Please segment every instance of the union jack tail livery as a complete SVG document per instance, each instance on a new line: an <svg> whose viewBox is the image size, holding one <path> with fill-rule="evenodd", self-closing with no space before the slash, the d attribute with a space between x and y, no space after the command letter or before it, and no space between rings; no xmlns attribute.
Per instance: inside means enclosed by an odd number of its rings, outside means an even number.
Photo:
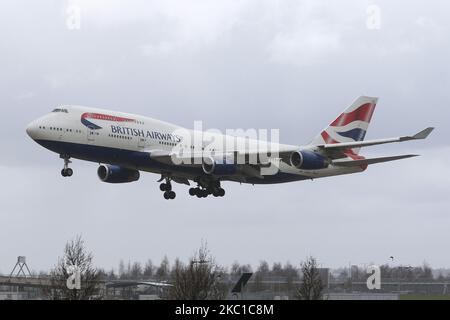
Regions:
<svg viewBox="0 0 450 320"><path fill-rule="evenodd" d="M375 97L361 96L354 102L326 128L317 136L312 140L311 145L331 144L363 141L367 131L378 100L379 99ZM358 154L360 148L353 148L353 153Z"/></svg>

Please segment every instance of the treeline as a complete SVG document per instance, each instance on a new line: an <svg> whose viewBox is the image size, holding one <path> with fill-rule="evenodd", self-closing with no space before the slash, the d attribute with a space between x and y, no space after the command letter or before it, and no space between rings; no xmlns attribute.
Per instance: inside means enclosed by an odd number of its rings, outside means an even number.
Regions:
<svg viewBox="0 0 450 320"><path fill-rule="evenodd" d="M450 280L450 274L447 270L434 271L426 262L421 266L390 266L386 264L380 266L381 276L384 281L406 281L410 282ZM347 268L342 268L338 270L334 270L331 279L337 281L345 281L350 279L353 281L366 281L368 275L365 268L357 266L352 266L350 270Z"/></svg>
<svg viewBox="0 0 450 320"><path fill-rule="evenodd" d="M106 271L103 269L99 269L100 277L106 280L138 280L151 279L163 281L170 279L180 261L177 258L172 265L166 255L159 264L155 264L150 258L146 263L126 261L121 260L117 269L113 269ZM233 279L242 275L242 273L250 272L254 273L253 277L257 278L272 278L292 280L299 278L300 266L295 266L288 262L284 264L276 262L271 265L266 261L262 260L255 269L249 264L241 264L236 261L229 267L221 267L223 274Z"/></svg>
<svg viewBox="0 0 450 320"><path fill-rule="evenodd" d="M112 269L108 272L103 269L99 269L99 275L101 279L112 280L140 280L147 279L168 280L172 271L168 258L164 257L159 265L155 265L150 258L146 263L143 264L139 262L132 262L128 261L126 264L123 260L120 261L119 266L117 270Z"/></svg>
<svg viewBox="0 0 450 320"><path fill-rule="evenodd" d="M102 292L99 283L105 280L154 280L169 283L162 292L160 298L175 299L201 300L208 299L222 299L229 297L232 287L243 273L252 272L253 276L246 287L246 293L252 293L254 297L268 293L267 298L273 298L273 293L279 296L307 300L314 299L321 299L324 291L332 285L340 287L345 291L349 283L353 287L354 281L366 282L368 275L366 269L358 266L330 271L326 268L320 268L318 263L314 257L308 257L297 265L276 263L270 264L264 260L253 270L251 265L235 262L229 267L224 267L216 263L215 258L210 252L206 243L202 243L199 249L186 261L176 259L172 264L166 255L159 264L154 264L151 259L144 263L120 261L117 271L113 269L108 272L104 270L96 268L93 263L93 254L87 250L80 235L66 243L63 256L59 258L56 265L51 271L49 276L52 284L44 294L47 299L68 299L72 300L89 299L102 299L107 292ZM440 274L434 275L430 266L425 263L421 267L380 265L382 281L427 282L450 279L449 273L444 274L442 269ZM77 291L72 289L74 285L78 285Z"/></svg>
<svg viewBox="0 0 450 320"><path fill-rule="evenodd" d="M176 265L181 261L177 258L172 265L169 260L166 256L156 265L150 258L146 263L126 261L121 260L117 269L112 269L108 272L103 269L99 269L100 278L107 280L145 280L152 279L162 281L170 280L174 272ZM223 275L227 277L231 280L238 278L242 273L249 272L253 273L252 281L258 282L266 280L275 280L290 283L300 280L301 268L301 264L294 265L289 262L283 264L279 262L270 264L263 259L255 269L249 264L241 264L236 261L229 267L221 267L223 271ZM431 281L450 280L450 272L442 271L435 271L425 262L422 266L396 266L382 265L380 266L382 278L386 281L390 280L395 281L401 280L415 282L423 280ZM345 268L330 270L329 281L346 281L350 279L353 281L366 281L368 275L365 268L357 266L352 266L351 269Z"/></svg>

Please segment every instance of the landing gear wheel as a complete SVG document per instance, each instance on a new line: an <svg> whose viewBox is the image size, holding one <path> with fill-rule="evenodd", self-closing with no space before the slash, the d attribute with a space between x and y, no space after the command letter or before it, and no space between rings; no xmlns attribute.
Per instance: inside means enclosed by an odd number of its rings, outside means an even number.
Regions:
<svg viewBox="0 0 450 320"><path fill-rule="evenodd" d="M173 191L165 191L163 195L166 200L173 199L175 199L176 195L177 194Z"/></svg>
<svg viewBox="0 0 450 320"><path fill-rule="evenodd" d="M160 186L160 190L164 192L165 191L170 191L172 190L172 186L170 182L165 182L167 183L161 183Z"/></svg>
<svg viewBox="0 0 450 320"><path fill-rule="evenodd" d="M195 196L197 193L197 192L196 188L191 188L189 189L189 193L191 196Z"/></svg>
<svg viewBox="0 0 450 320"><path fill-rule="evenodd" d="M66 168L68 169L62 169L61 171L61 175L64 177L71 177L73 174L73 170L70 168Z"/></svg>
<svg viewBox="0 0 450 320"><path fill-rule="evenodd" d="M64 171L67 171L65 173L67 177L71 177L73 174L73 170L70 168L68 168Z"/></svg>
<svg viewBox="0 0 450 320"><path fill-rule="evenodd" d="M218 194L221 198L222 197L225 195L225 190L222 188L220 188Z"/></svg>
<svg viewBox="0 0 450 320"><path fill-rule="evenodd" d="M172 187L170 178L168 177L161 177L161 179L157 182L159 182L165 179L165 184L164 182L160 184L159 189L164 192L163 195L166 200L173 199L177 196L176 195L174 191L172 191Z"/></svg>

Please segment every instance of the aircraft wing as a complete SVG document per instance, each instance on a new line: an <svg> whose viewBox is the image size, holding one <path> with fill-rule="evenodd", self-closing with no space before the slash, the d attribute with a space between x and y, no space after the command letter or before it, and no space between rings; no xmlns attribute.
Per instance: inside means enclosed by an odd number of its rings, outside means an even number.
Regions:
<svg viewBox="0 0 450 320"><path fill-rule="evenodd" d="M241 173L249 177L263 179L265 172L262 168L271 168L270 174L273 174L273 170L278 170L279 160L285 155L287 156L298 148L294 148L291 150L284 150L275 157L273 156L269 157L263 152L260 153L252 151L243 153L238 152L220 153L215 153L214 157L221 158L225 158L234 163L239 162ZM147 150L150 154L150 158L159 162L171 165L178 165L186 167L201 167L205 158L211 155L209 154L204 154L200 152L196 152L184 154L180 153L161 150ZM172 175L172 179L176 182L188 185L190 184L186 178L178 178Z"/></svg>
<svg viewBox="0 0 450 320"><path fill-rule="evenodd" d="M199 152L195 152L184 154L173 151L169 152L164 150L147 150L150 154L150 158L156 161L163 163L172 165L174 164L178 164L186 166L195 165L201 165L203 160L203 154Z"/></svg>
<svg viewBox="0 0 450 320"><path fill-rule="evenodd" d="M211 156L212 154L205 153L205 154L199 152L195 153L189 153L185 155L176 152L160 151L161 150L153 151L149 151L151 159L159 162L173 165L174 164L178 164L184 166L200 166L203 162L204 158ZM285 154L289 154L297 150L299 148L294 148L291 150L284 150L278 153L278 157L273 157L275 156L268 157L265 152L259 152L261 153L251 151L243 153L239 152L215 153L214 156L218 158L226 157L235 161L241 157L243 158L241 164L247 164L269 166L273 160L281 157ZM251 161L248 159L252 157Z"/></svg>
<svg viewBox="0 0 450 320"><path fill-rule="evenodd" d="M363 147L376 145L389 143L409 141L412 140L418 140L427 138L434 129L433 127L429 127L412 136L402 136L394 138L381 139L369 140L353 142L348 142L329 144L318 145L319 148L327 150L345 149L349 149Z"/></svg>

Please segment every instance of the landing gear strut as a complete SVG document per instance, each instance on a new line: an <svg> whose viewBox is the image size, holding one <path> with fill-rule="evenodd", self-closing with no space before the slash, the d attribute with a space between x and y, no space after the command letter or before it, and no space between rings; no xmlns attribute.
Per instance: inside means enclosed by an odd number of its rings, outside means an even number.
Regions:
<svg viewBox="0 0 450 320"><path fill-rule="evenodd" d="M73 162L70 161L70 157L66 155L62 155L60 156L64 161L64 167L61 171L61 175L64 177L70 177L73 175L73 171L70 167L69 169L69 164Z"/></svg>
<svg viewBox="0 0 450 320"><path fill-rule="evenodd" d="M175 199L176 195L177 194L173 191L172 190L172 186L169 178L166 178L166 182L160 184L160 190L164 192L163 195L166 200L173 199Z"/></svg>

